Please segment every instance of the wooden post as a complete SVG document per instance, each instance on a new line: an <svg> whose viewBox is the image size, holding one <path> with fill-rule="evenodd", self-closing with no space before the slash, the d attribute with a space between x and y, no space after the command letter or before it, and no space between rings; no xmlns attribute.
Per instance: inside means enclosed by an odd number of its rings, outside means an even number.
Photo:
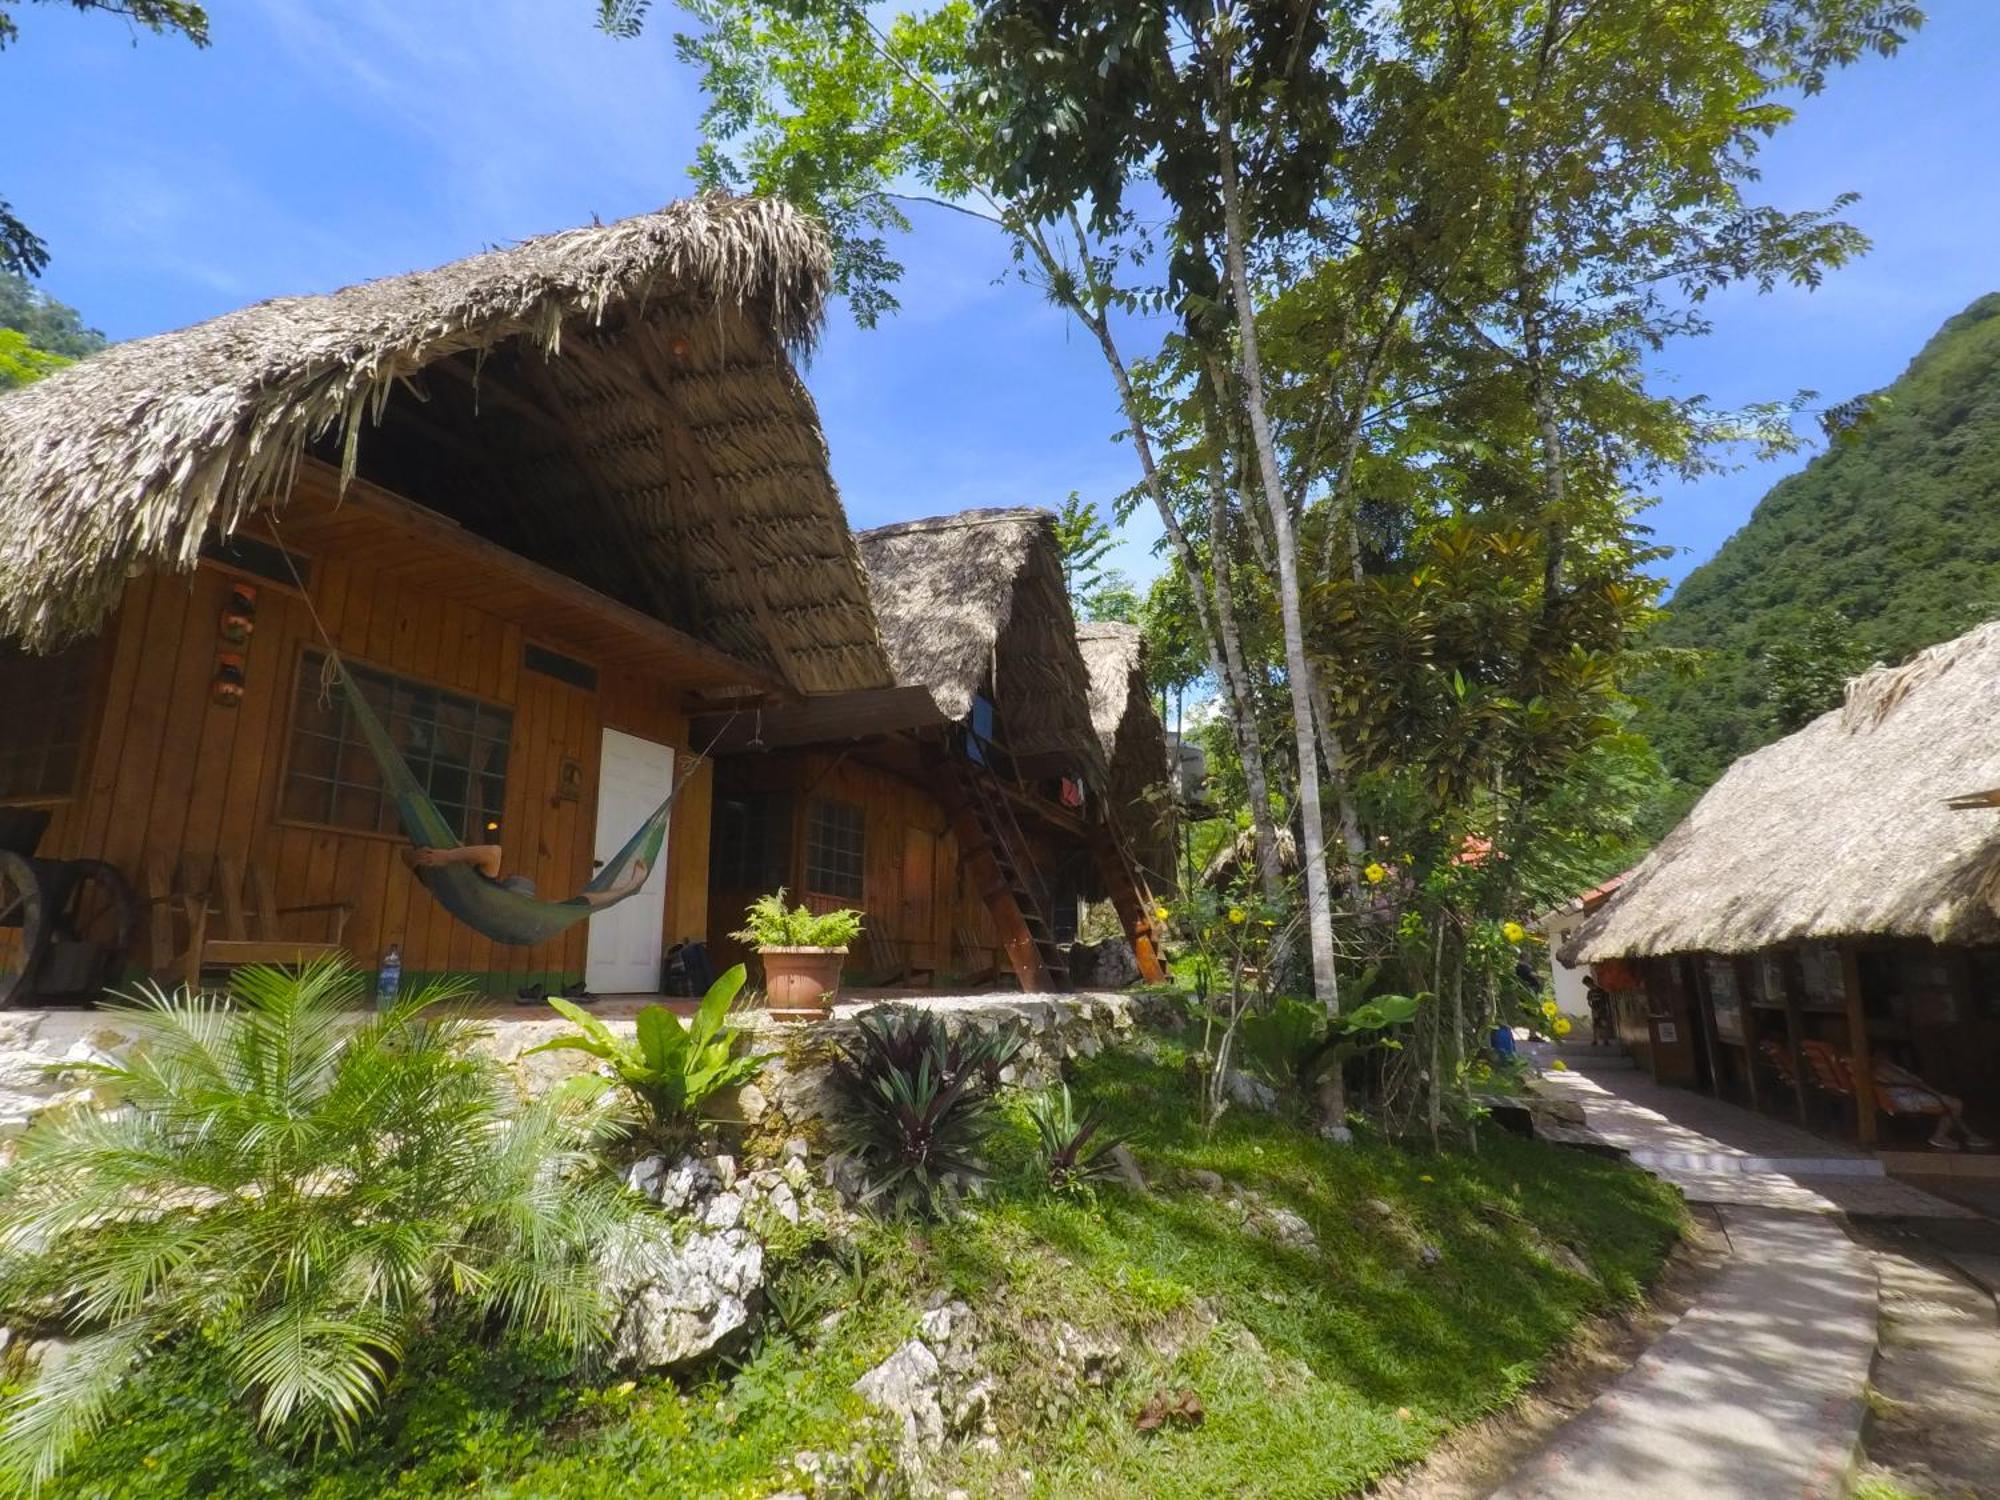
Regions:
<svg viewBox="0 0 2000 1500"><path fill-rule="evenodd" d="M1800 982L1798 972L1799 957L1795 954L1781 951L1775 961L1779 971L1787 1030L1787 1039L1797 1114L1801 1124L1810 1124L1810 1117L1806 1083L1806 1066L1802 1047L1803 1037L1803 1022L1799 999Z"/></svg>
<svg viewBox="0 0 2000 1500"><path fill-rule="evenodd" d="M1852 944L1841 944L1839 948L1849 1040L1849 1058L1856 1107L1858 1140L1863 1147L1873 1147L1877 1138L1877 1111L1872 1069L1872 1059L1857 952Z"/></svg>
<svg viewBox="0 0 2000 1500"><path fill-rule="evenodd" d="M1723 1093L1719 1064L1720 1059L1711 1004L1706 955L1696 954L1685 958L1682 972L1683 980L1689 987L1687 992L1690 1007L1694 1012L1709 1065L1711 1095L1720 1098Z"/></svg>
<svg viewBox="0 0 2000 1500"><path fill-rule="evenodd" d="M1731 961L1737 987L1738 1026L1742 1040L1741 1045L1745 1078L1752 1110L1761 1113L1762 1105L1755 1044L1756 1036L1756 1009L1754 998L1757 991L1753 969L1754 960L1739 956Z"/></svg>

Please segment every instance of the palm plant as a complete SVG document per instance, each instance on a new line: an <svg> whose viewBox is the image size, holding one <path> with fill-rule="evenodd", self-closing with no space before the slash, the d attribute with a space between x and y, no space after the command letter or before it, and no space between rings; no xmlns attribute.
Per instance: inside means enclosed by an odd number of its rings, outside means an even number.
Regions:
<svg viewBox="0 0 2000 1500"><path fill-rule="evenodd" d="M640 1102L653 1135L663 1139L689 1130L711 1096L750 1082L762 1069L770 1055L739 1052L742 1032L726 1023L730 1007L745 981L745 967L739 964L726 971L710 988L690 1022L685 1024L664 1005L647 1006L637 1014L634 1039L627 1041L575 1004L552 996L548 1003L581 1029L578 1033L564 1035L529 1049L529 1053L566 1049L584 1052L608 1064L617 1080Z"/></svg>
<svg viewBox="0 0 2000 1500"><path fill-rule="evenodd" d="M104 1421L118 1387L173 1339L202 1336L266 1433L344 1442L377 1401L412 1340L447 1310L557 1339L582 1354L604 1339L610 1318L593 1260L601 1247L631 1232L643 1207L596 1164L594 1150L620 1127L614 1094L593 1078L523 1105L496 1063L466 1050L473 1029L434 1014L465 987L433 983L382 1015L366 1012L363 977L332 961L290 972L258 967L236 971L232 999L152 990L137 995L119 1025L137 1035L130 1062L89 1069L123 1101L118 1109L61 1111L36 1122L0 1181L0 1314L18 1331L73 1339L72 1352L0 1407L0 1466L33 1492L47 1485L70 1450Z"/></svg>
<svg viewBox="0 0 2000 1500"><path fill-rule="evenodd" d="M987 1174L979 1150L992 1126L991 1101L1002 1070L1022 1047L1022 1037L1010 1031L982 1033L965 1030L954 1038L930 1011L882 1010L860 1017L854 1039L839 1046L830 1073L841 1106L834 1125L841 1142L863 1164L870 1199L886 1200L892 1211L935 1215Z"/></svg>

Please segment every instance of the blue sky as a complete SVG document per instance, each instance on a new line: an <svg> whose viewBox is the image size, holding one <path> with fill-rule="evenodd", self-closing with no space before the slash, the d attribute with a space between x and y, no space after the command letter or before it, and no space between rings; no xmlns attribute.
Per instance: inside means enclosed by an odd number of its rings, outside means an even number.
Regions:
<svg viewBox="0 0 2000 1500"><path fill-rule="evenodd" d="M266 296L331 289L358 279L423 267L527 235L645 210L684 192L700 104L693 78L672 59L670 4L640 41L612 41L591 28L591 0L211 0L214 45L205 52L56 7L26 7L20 41L0 58L12 129L0 189L54 252L43 285L116 339L174 328ZM1900 57L1843 73L1764 154L1766 198L1788 209L1815 206L1848 189L1863 195L1849 216L1875 240L1874 253L1813 293L1731 294L1714 303L1715 335L1674 346L1657 361L1660 378L1725 407L1814 387L1833 401L1889 382L1942 320L2000 282L2000 213L1999 6L1988 0L1930 0L1931 23ZM984 227L951 213L918 210L899 315L864 333L837 314L806 375L824 415L836 477L857 526L985 504L1055 504L1072 489L1106 504L1137 476L1099 355L1028 289L1003 282L1005 247ZM1671 488L1649 517L1683 573L1742 523L1758 496L1797 459ZM1122 562L1147 574L1153 530L1135 528Z"/></svg>

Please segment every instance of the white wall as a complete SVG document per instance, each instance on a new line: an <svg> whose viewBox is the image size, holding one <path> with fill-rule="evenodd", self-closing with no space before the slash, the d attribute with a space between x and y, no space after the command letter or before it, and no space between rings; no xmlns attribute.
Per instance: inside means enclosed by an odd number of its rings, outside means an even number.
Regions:
<svg viewBox="0 0 2000 1500"><path fill-rule="evenodd" d="M1584 914L1579 912L1553 914L1540 925L1547 939L1553 977L1554 998L1560 1010L1574 1020L1587 1021L1589 1013L1586 991L1587 965L1573 968L1561 962L1556 953L1583 922Z"/></svg>

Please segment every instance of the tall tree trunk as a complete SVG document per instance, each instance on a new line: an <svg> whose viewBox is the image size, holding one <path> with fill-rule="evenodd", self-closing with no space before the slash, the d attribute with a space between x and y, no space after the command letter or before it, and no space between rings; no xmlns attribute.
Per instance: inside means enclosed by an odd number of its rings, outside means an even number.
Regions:
<svg viewBox="0 0 2000 1500"><path fill-rule="evenodd" d="M1333 723L1329 694L1322 675L1314 668L1311 688L1315 718L1322 752L1335 793L1340 834L1349 859L1350 879L1366 864L1366 843L1361 831L1358 810L1353 796L1344 746Z"/></svg>
<svg viewBox="0 0 2000 1500"><path fill-rule="evenodd" d="M1278 569L1279 599L1298 759L1298 785L1302 830L1301 862L1306 874L1308 932L1312 956L1315 995L1331 1015L1340 1009L1331 920L1331 899L1312 696L1312 676L1305 652L1296 542L1264 397L1264 387L1245 252L1245 228L1236 171L1233 136L1226 95L1218 79L1217 102L1225 259L1237 324L1245 400Z"/></svg>
<svg viewBox="0 0 2000 1500"><path fill-rule="evenodd" d="M1267 766L1256 718L1256 695L1244 663L1239 626L1220 540L1213 543L1212 585L1205 589L1199 557L1165 494L1135 389L1102 309L1087 309L1072 301L1069 307L1092 332L1112 374L1140 463L1143 481L1182 568L1198 608L1212 672L1230 708L1232 729L1243 764L1250 800L1260 891L1274 905L1283 896Z"/></svg>
<svg viewBox="0 0 2000 1500"><path fill-rule="evenodd" d="M1260 891L1267 903L1276 906L1283 896L1275 822L1271 810L1271 796L1254 695L1248 694L1250 680L1237 629L1227 543L1227 513L1226 492L1219 458L1211 451L1209 462L1209 499L1211 570L1220 618L1225 622L1222 644L1232 681L1244 683L1246 698L1235 705L1253 828Z"/></svg>

